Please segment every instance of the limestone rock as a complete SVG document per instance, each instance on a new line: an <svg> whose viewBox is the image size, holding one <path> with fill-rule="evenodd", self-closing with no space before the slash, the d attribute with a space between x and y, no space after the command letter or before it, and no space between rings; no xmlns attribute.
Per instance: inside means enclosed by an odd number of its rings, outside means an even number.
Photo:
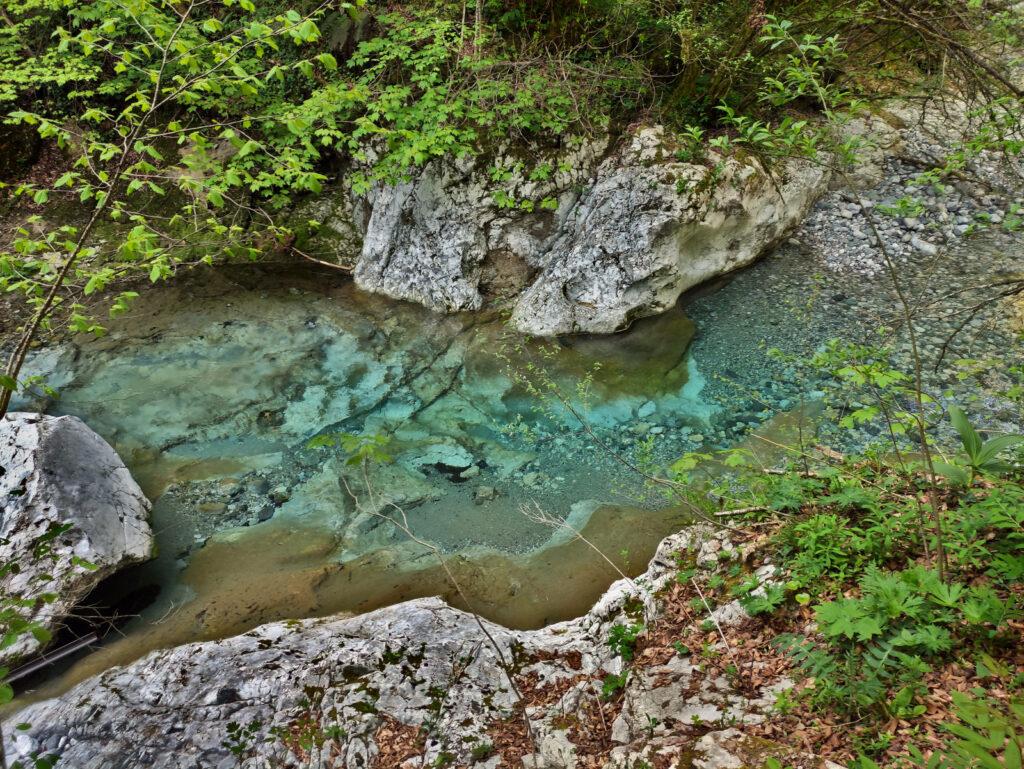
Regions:
<svg viewBox="0 0 1024 769"><path fill-rule="evenodd" d="M734 728L707 733L694 745L692 765L695 769L741 769L764 766L767 758L774 758L783 765L815 766L819 769L842 769L840 765L828 760L795 751L791 748L763 739L749 736Z"/></svg>
<svg viewBox="0 0 1024 769"><path fill-rule="evenodd" d="M44 593L57 594L53 603L40 603L27 617L53 631L71 611L98 583L121 567L150 558L153 544L148 518L149 503L112 447L75 417L55 417L13 412L0 421L0 503L2 511L0 526L0 562L17 564L19 569L6 574L0 583L4 595L32 599ZM7 662L38 650L40 643L28 635L2 653ZM42 538L54 536L47 557L33 555Z"/></svg>
<svg viewBox="0 0 1024 769"><path fill-rule="evenodd" d="M885 165L887 158L903 150L903 143L898 126L901 120L891 115L887 121L885 114L866 114L853 118L841 127L843 138L854 143L857 148L857 162L843 173L835 175L833 185L837 188L867 189L881 183L886 173Z"/></svg>
<svg viewBox="0 0 1024 769"><path fill-rule="evenodd" d="M384 723L418 725L429 721L439 737L426 743L424 766L446 751L464 757L473 741L488 742L487 725L507 717L516 699L497 653L507 661L518 660L518 672L554 683L613 668L606 630L636 596L636 582L617 581L586 616L537 631L511 631L484 621L489 639L474 618L435 599L419 599L356 617L270 623L238 637L157 651L127 667L115 668L82 683L61 697L26 707L10 723L32 724L25 732L6 731L9 761L36 751L61 753L63 762L78 769L173 769L240 766L226 742L238 749L242 767L328 767L329 749L322 764L300 763L282 740L264 739L275 729L287 731L305 718L327 729L340 726L346 736L336 744L344 766L370 766L378 750L374 736ZM655 590L674 573L673 553L701 532L668 538L648 570L647 581ZM554 735L538 744L550 747L549 754L533 756L536 766L553 766L572 749ZM240 734L230 726L256 724L254 735ZM564 698L578 697L586 682L569 689Z"/></svg>
<svg viewBox="0 0 1024 769"><path fill-rule="evenodd" d="M559 230L559 223L575 200L574 185L582 181L605 144L601 142L577 142L552 164L567 170L555 173L545 182L530 180L510 154L502 155L488 162L467 157L429 162L413 179L397 184L377 183L356 206L366 223L362 246L354 274L357 285L367 290L413 301L442 312L480 309L483 304L482 281L486 282L489 265L493 280L494 260L527 263L536 259ZM541 200L547 198L559 200L556 211L499 206L498 200ZM521 270L520 281L529 276L529 268ZM495 169L502 181L493 182ZM502 266L507 278L512 272Z"/></svg>
<svg viewBox="0 0 1024 769"><path fill-rule="evenodd" d="M463 470L471 466L475 460L473 456L465 447L453 442L436 442L406 453L399 457L399 461L404 464L419 469L428 466L439 466L456 470Z"/></svg>
<svg viewBox="0 0 1024 769"><path fill-rule="evenodd" d="M670 140L659 126L638 129L611 152L604 141L578 142L551 159L539 158L536 165L560 169L539 181L508 154L485 160L468 158L432 161L410 180L394 185L379 184L348 210L354 226L366 222L355 274L356 284L367 290L414 301L443 312L480 309L491 296L513 297L512 325L534 335L619 331L635 319L665 311L687 288L754 261L800 222L817 197L827 189L828 175L819 164L789 161L771 175L755 160L709 158L709 167L679 162L672 156Z"/></svg>
<svg viewBox="0 0 1024 769"><path fill-rule="evenodd" d="M437 161L412 181L392 185L378 184L367 198L371 211L355 275L357 285L395 298L408 299L445 312L480 309L482 301L478 288L480 265L486 252L486 238L479 218L486 192L466 175Z"/></svg>
<svg viewBox="0 0 1024 769"><path fill-rule="evenodd" d="M82 683L58 698L31 705L11 717L6 730L9 761L38 753L59 753L62 763L81 769L186 769L216 767L326 769L337 765L370 767L385 754L380 740L427 724L430 733L413 765L429 766L445 754L456 757L456 765L494 766L493 757L472 762L472 746L492 744L493 731L529 718L534 752L524 757L524 766L564 769L575 765L577 749L565 729L565 716L594 701L596 684L607 674L621 672L621 662L606 643L611 624L620 623L639 601L655 612L654 595L677 573L675 554L686 547L696 551L713 532L698 525L664 541L644 576L615 583L586 616L535 631L511 631L452 608L437 599L418 599L360 616L270 623L238 637L157 651L126 667L115 668ZM680 697L689 682L690 662L682 659L626 688L623 723L615 726L613 759L650 745L649 714L669 723L712 709L753 723L757 718L743 709L771 705L770 692L757 704L728 692L724 678L698 693ZM554 699L519 707L508 670L519 688L541 685L560 695ZM299 752L287 735L310 734L325 742L319 758ZM11 730L14 723L30 723L28 730Z"/></svg>
<svg viewBox="0 0 1024 769"><path fill-rule="evenodd" d="M721 160L716 179L708 168L666 160L646 160L663 139L659 130L649 129L638 132L625 150L601 164L592 187L585 192L547 254L541 274L517 301L511 323L524 332L541 335L581 332L607 333L620 330L637 318L662 312L672 306L682 292L707 280L753 262L801 221L827 184L828 175L820 166L792 161L777 178L770 177L756 161Z"/></svg>

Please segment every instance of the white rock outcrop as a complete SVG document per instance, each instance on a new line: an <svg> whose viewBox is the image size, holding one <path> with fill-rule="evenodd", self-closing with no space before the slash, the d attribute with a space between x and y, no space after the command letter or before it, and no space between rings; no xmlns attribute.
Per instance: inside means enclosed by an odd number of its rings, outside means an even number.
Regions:
<svg viewBox="0 0 1024 769"><path fill-rule="evenodd" d="M528 722L532 751L521 757L523 767L575 767L577 748L565 724L566 714L582 713L596 703L603 677L621 672L623 663L607 643L611 624L636 622L639 610L655 616L657 592L677 573L676 553L688 548L699 557L722 535L702 525L665 539L643 577L616 582L586 616L535 631L511 631L452 608L437 599L418 599L360 616L271 623L234 638L157 651L126 667L115 668L82 683L60 697L23 708L4 726L9 760L52 754L74 769L178 769L378 767L449 765L491 769L501 759L487 748ZM665 724L699 713L708 718L757 723L757 709L771 707L770 691L755 700L738 695L720 680L690 692L691 662L682 658L664 668L630 678L619 717L610 728L614 744L607 767L637 766L633 759L657 743L649 728L654 714ZM415 736L399 761L393 741L404 732ZM685 742L663 748L685 753ZM13 723L28 723L29 728L12 732Z"/></svg>
<svg viewBox="0 0 1024 769"><path fill-rule="evenodd" d="M534 168L544 167L543 179L533 179L528 168L512 156L501 155L490 163L469 157L441 159L429 163L410 180L396 184L379 183L349 206L342 193L339 211L351 210L355 226L362 226L363 237L354 270L355 283L366 290L416 302L443 313L479 309L490 291L505 294L519 292L540 262L580 197L578 189L585 185L608 141L576 143L569 150L532 161ZM508 286L491 286L494 282L512 283ZM512 273L503 281L500 273Z"/></svg>
<svg viewBox="0 0 1024 769"><path fill-rule="evenodd" d="M149 558L154 544L148 520L150 504L114 450L75 416L55 417L25 413L12 413L0 420L0 563L15 565L0 577L0 589L6 598L32 600L49 593L56 597L51 601L36 600L35 605L21 610L22 617L53 631L98 583L121 567ZM1 654L4 664L38 650L42 644L27 633Z"/></svg>
<svg viewBox="0 0 1024 769"><path fill-rule="evenodd" d="M660 131L639 131L624 150L608 159L597 170L594 184L584 193L545 255L542 271L515 304L511 322L520 330L539 335L584 332L609 333L626 327L633 319L661 312L672 306L684 290L753 262L801 221L828 184L828 173L819 165L793 160L771 177L756 160L721 159L711 168L665 159Z"/></svg>
<svg viewBox="0 0 1024 769"><path fill-rule="evenodd" d="M757 159L724 158L710 153L701 164L676 160L673 142L660 127L644 127L617 141L580 141L564 152L520 162L508 154L486 161L467 157L432 161L409 180L395 185L380 184L353 202L347 196L326 219L346 222L331 231L362 231L362 241L355 259L355 281L363 289L413 301L442 312L477 310L494 298L513 306L512 325L523 332L538 335L622 330L634 319L665 311L687 288L755 261L801 221L817 198L828 189L829 175L824 164L798 160L781 162L769 172Z"/></svg>

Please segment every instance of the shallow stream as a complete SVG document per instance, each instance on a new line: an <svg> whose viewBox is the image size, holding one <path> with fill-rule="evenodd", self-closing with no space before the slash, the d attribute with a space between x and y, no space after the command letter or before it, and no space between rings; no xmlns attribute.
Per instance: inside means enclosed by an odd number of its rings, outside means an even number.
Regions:
<svg viewBox="0 0 1024 769"><path fill-rule="evenodd" d="M527 342L508 332L500 316L438 316L414 306L365 295L331 274L267 268L220 269L147 293L135 311L114 323L108 336L41 351L31 363L61 393L58 400L20 405L78 416L113 444L152 501L158 557L113 578L93 600L138 616L118 625L102 646L41 686L34 696L53 695L82 678L164 646L234 634L270 620L364 611L413 597L439 594L512 627L535 627L581 614L621 572L641 572L660 538L686 524L687 514L646 491L641 478L623 463L661 465L688 450L732 445L753 430L786 433L784 414L819 396L818 383L803 381L764 353L766 345L808 355L830 337L866 338L895 311L886 280L829 274L810 256L790 245L753 267L683 298L678 308L613 337ZM906 264L906 280L922 297L970 274L954 254L943 261ZM343 435L383 435L389 460L351 465L345 446L310 446L312 438ZM960 356L1006 349L1009 329L982 314L958 341ZM1003 260L1007 269L1022 269L1021 250L999 242L970 244L971 259ZM930 347L952 322L938 316L922 328ZM437 558L442 552L466 595L455 594ZM586 536L536 520L539 512L556 522L564 520ZM993 272L989 261L977 264L979 276Z"/></svg>

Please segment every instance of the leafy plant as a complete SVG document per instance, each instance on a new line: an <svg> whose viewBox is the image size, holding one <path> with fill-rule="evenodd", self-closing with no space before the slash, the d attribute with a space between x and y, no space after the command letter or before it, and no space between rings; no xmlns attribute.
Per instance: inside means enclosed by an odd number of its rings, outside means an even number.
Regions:
<svg viewBox="0 0 1024 769"><path fill-rule="evenodd" d="M917 199L910 196L905 196L900 198L891 204L882 204L877 206L876 210L885 215L893 217L898 217L915 218L921 215L925 210L925 206Z"/></svg>
<svg viewBox="0 0 1024 769"><path fill-rule="evenodd" d="M618 692L624 689L628 680L629 674L629 670L624 670L618 674L609 674L603 679L602 684L601 695L603 699L611 699Z"/></svg>
<svg viewBox="0 0 1024 769"><path fill-rule="evenodd" d="M976 688L971 696L960 692L951 692L956 720L942 725L951 736L944 749L934 752L927 760L915 746L909 747L912 765L925 769L1020 769L1024 752L1024 700L1013 698L1006 702L1001 702L987 695L984 689Z"/></svg>
<svg viewBox="0 0 1024 769"><path fill-rule="evenodd" d="M1013 465L999 460L1000 455L1012 448L1024 443L1024 435L1015 434L1003 435L986 440L973 427L963 410L954 405L949 408L950 420L960 436L964 453L964 464L966 468L947 463L936 463L936 468L950 479L962 484L972 483L977 476L1005 473L1014 469Z"/></svg>
<svg viewBox="0 0 1024 769"><path fill-rule="evenodd" d="M645 631L645 625L638 623L628 625L616 624L609 629L609 636L606 643L613 651L617 655L627 662L632 661L639 636Z"/></svg>
<svg viewBox="0 0 1024 769"><path fill-rule="evenodd" d="M493 744L488 742L483 742L473 746L470 752L473 758L478 761L483 761L490 757L494 753L495 749Z"/></svg>
<svg viewBox="0 0 1024 769"><path fill-rule="evenodd" d="M900 572L885 572L872 564L859 582L860 598L842 598L820 604L814 609L818 625L826 641L825 647L798 636L785 636L780 642L807 676L816 679L812 697L818 704L854 712L874 709L889 717L908 717L923 713L916 699L921 676L929 670L928 660L940 658L953 649L958 637L964 640L998 631L1016 611L1010 602L1000 598L987 587L944 583L935 572L917 566Z"/></svg>
<svg viewBox="0 0 1024 769"><path fill-rule="evenodd" d="M786 590L783 586L774 584L766 585L763 591L747 595L740 599L741 604L747 612L753 616L764 614L770 614L777 610L786 600L787 595Z"/></svg>
<svg viewBox="0 0 1024 769"><path fill-rule="evenodd" d="M361 465L365 463L389 463L393 458L384 451L390 440L388 436L376 434L363 434L341 433L336 434L324 433L313 438L306 444L310 448L339 448L346 455L346 464L354 466Z"/></svg>
<svg viewBox="0 0 1024 769"><path fill-rule="evenodd" d="M35 129L41 140L54 142L69 157L61 175L46 184L28 180L14 187L15 196L41 206L59 198L76 215L58 217L56 225L33 213L19 227L10 248L0 253L0 290L21 293L34 311L8 361L0 387L0 416L5 414L33 338L63 303L68 289L77 283L83 295L95 295L128 274L144 275L154 282L171 276L181 264L209 263L214 253L227 258L254 258L287 235L260 204L282 187L290 192L319 190L323 177L307 163L289 162L290 149L307 126L297 114L278 115L278 135L294 137L267 156L267 143L251 136L254 115L271 85L295 76L310 79L337 64L328 56L278 58L282 48L307 46L321 38L317 23L326 14L326 5L315 6L305 14L294 10L260 15L251 0L238 0L238 13L204 16L206 3L188 2L181 9L159 0L100 0L79 4L29 2L21 8L23 29L37 29L36 18L54 20L52 40L40 43L52 54L79 62L82 77L94 90L72 92L88 102L68 121L65 106L41 97L10 113L8 123ZM74 301L66 308L76 330L99 330L82 304ZM259 215L267 226L246 230L236 222L239 209ZM114 314L125 311L134 294L121 292L112 306ZM164 204L158 214L151 209L158 198ZM23 39L16 42L34 53Z"/></svg>

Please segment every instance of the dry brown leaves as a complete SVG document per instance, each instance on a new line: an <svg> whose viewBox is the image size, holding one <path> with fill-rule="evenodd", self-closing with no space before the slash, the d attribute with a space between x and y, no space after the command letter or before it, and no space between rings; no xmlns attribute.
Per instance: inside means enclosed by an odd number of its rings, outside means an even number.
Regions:
<svg viewBox="0 0 1024 769"><path fill-rule="evenodd" d="M611 727L621 707L621 696L612 701L604 702L599 697L601 680L590 676L570 673L582 669L582 656L578 651L562 655L542 652L525 661L527 667L537 662L561 663L566 675L553 680L541 679L536 671L529 671L516 677L516 685L523 698L516 704L514 713L504 720L493 723L488 731L495 753L501 757L501 767L520 769L523 757L535 753L534 738L530 731L525 715L526 708L549 708L560 700L567 691L584 681L593 689L593 698L584 698L582 705L573 711L553 715L554 726L569 729L569 739L576 745L580 769L602 766L607 759Z"/></svg>
<svg viewBox="0 0 1024 769"><path fill-rule="evenodd" d="M370 769L395 769L411 759L419 760L424 750L421 728L403 724L385 715L375 735L375 741L378 747L378 752L372 764Z"/></svg>

